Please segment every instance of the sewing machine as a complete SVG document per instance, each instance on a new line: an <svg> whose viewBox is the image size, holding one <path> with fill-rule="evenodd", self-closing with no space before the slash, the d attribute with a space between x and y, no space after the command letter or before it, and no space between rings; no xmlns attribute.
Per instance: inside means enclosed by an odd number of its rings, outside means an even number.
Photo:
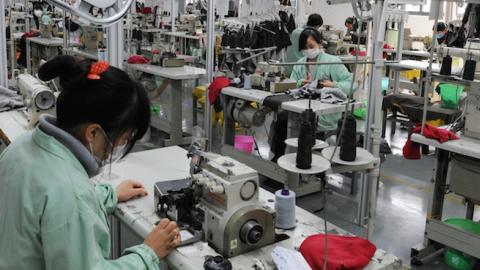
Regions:
<svg viewBox="0 0 480 270"><path fill-rule="evenodd" d="M330 54L336 55L337 47L338 47L343 44L343 31L338 29L335 29L333 26L329 25L323 25L320 31L322 35L322 37L327 44L325 51Z"/></svg>
<svg viewBox="0 0 480 270"><path fill-rule="evenodd" d="M189 154L191 161L191 177L187 179L156 183L154 194L156 211L160 216L175 219L183 231L187 230L185 241L190 242L202 239L208 242L217 252L226 257L231 257L257 249L275 242L275 211L268 206L260 204L258 199L260 186L257 172L249 167L231 158L211 153L202 152L192 148Z"/></svg>
<svg viewBox="0 0 480 270"><path fill-rule="evenodd" d="M177 30L180 31L186 31L188 35L189 34L194 35L201 35L203 32L203 26L201 22L201 18L199 15L195 14L181 14L179 18L179 22L176 26Z"/></svg>
<svg viewBox="0 0 480 270"><path fill-rule="evenodd" d="M17 86L23 98L27 111L28 125L28 129L34 128L38 121L40 115L45 113L55 115L56 96L52 90L41 82L41 81L29 74L19 74L18 79Z"/></svg>

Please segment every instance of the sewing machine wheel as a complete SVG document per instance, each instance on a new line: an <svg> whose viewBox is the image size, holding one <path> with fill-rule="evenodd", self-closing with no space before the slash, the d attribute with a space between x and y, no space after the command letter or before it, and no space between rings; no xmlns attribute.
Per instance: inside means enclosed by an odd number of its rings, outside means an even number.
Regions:
<svg viewBox="0 0 480 270"><path fill-rule="evenodd" d="M241 228L240 233L240 237L243 242L252 245L257 243L262 239L264 230L263 229L263 228L257 221L253 220L248 220Z"/></svg>
<svg viewBox="0 0 480 270"><path fill-rule="evenodd" d="M49 91L42 91L35 95L34 99L35 105L38 109L43 110L47 110L55 106L55 97L53 93Z"/></svg>

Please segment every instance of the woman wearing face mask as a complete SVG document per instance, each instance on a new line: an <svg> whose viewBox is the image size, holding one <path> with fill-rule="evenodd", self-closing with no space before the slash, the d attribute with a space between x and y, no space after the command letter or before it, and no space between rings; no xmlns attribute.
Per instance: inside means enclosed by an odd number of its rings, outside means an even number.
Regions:
<svg viewBox="0 0 480 270"><path fill-rule="evenodd" d="M107 184L96 184L90 179L100 173L103 166L128 154L136 141L142 137L148 128L150 121L149 102L145 91L124 72L103 62L92 63L70 56L58 56L42 66L38 74L41 79L46 81L59 77L63 89L58 98L56 112L58 117L42 116L36 129L16 139L0 156L0 241L0 269L71 269L75 270L96 269L158 269L159 260L167 256L180 241L179 232L175 223L163 219L142 244L126 249L118 260L107 260L110 253L110 239L107 215L113 212L117 203L148 194L142 184L132 180L123 181L116 189Z"/></svg>
<svg viewBox="0 0 480 270"><path fill-rule="evenodd" d="M36 30L40 29L40 23L42 19L43 13L43 5L39 3L34 3L33 8L33 18L35 25L36 28L32 30Z"/></svg>
<svg viewBox="0 0 480 270"><path fill-rule="evenodd" d="M337 88L350 95L352 79L352 75L343 64L334 64L332 65L298 65L294 66L291 76L297 83L297 87L310 83L315 80L321 81L322 87ZM303 53L304 57L299 60L298 63L315 62L342 62L338 57L324 53L322 47L322 40L321 35L316 29L310 28L305 28L300 35L298 49ZM270 141L271 150L274 155L271 161L276 161L280 156L284 155L286 147L285 142L287 135L288 114L285 112L279 112L276 121L272 122ZM319 115L318 119L318 131L322 134L321 139L324 139L335 132L337 128L337 122L342 114L330 114L328 115Z"/></svg>

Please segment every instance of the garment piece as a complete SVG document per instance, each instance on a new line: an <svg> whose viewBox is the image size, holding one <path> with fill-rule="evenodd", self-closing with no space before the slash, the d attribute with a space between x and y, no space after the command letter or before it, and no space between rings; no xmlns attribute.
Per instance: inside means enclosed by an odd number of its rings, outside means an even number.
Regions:
<svg viewBox="0 0 480 270"><path fill-rule="evenodd" d="M295 18L294 18L293 14L290 14L288 23L287 24L287 28L290 34L295 30L296 26Z"/></svg>
<svg viewBox="0 0 480 270"><path fill-rule="evenodd" d="M327 234L328 244L327 270L355 270L362 269L369 264L376 251L376 246L369 241L359 237L346 236ZM300 251L310 266L314 270L319 270L323 269L324 255L324 246L325 234L318 234L306 238L302 243L300 247Z"/></svg>
<svg viewBox="0 0 480 270"><path fill-rule="evenodd" d="M454 133L448 130L440 128L437 128L429 124L425 124L423 135L427 138L431 139L435 139L441 143L446 142L450 140L456 140L460 138ZM420 159L420 144L411 141L411 134L403 148L403 155L405 159ZM419 122L413 130L412 133L420 134L422 125Z"/></svg>
<svg viewBox="0 0 480 270"><path fill-rule="evenodd" d="M151 61L147 58L143 56L139 55L133 55L128 58L128 63L131 64L146 64L150 62Z"/></svg>
<svg viewBox="0 0 480 270"><path fill-rule="evenodd" d="M334 88L338 88L347 95L351 95L350 89L352 85L352 75L343 64L336 64L334 65L325 65L317 66L312 79L315 80L321 80L328 79L332 81L334 85ZM336 130L337 126L337 121L341 116L340 112L335 114L319 115L318 125L319 131L327 131ZM307 78L307 65L295 65L290 78L297 81L297 86L300 87L303 80ZM321 53L317 58L316 62L338 62L342 61L338 57L324 53ZM307 61L306 57L302 57L298 62L303 64ZM352 92L356 89L354 88Z"/></svg>
<svg viewBox="0 0 480 270"><path fill-rule="evenodd" d="M218 77L213 80L209 87L209 98L210 104L214 104L216 101L221 92L222 89L230 85L230 80L225 76L221 76L223 77Z"/></svg>
<svg viewBox="0 0 480 270"><path fill-rule="evenodd" d="M87 269L96 270L110 269L119 270L136 269L157 270L159 261L152 249L143 244L126 249L121 258L114 260L107 259L110 253L110 237L107 216L116 208L117 196L115 189L109 184L94 184L89 178L85 169L72 152L63 144L38 128L17 138L0 156L0 214L0 270L14 269L19 270L37 269L42 270L83 270ZM18 169L20 164L23 169Z"/></svg>
<svg viewBox="0 0 480 270"><path fill-rule="evenodd" d="M291 31L290 40L291 45L287 49L286 58L286 62L290 62L291 63L296 62L305 56L302 53L299 49L299 38L301 34L305 28L305 26L303 26ZM285 66L284 69L285 72L287 77L290 77L294 66Z"/></svg>

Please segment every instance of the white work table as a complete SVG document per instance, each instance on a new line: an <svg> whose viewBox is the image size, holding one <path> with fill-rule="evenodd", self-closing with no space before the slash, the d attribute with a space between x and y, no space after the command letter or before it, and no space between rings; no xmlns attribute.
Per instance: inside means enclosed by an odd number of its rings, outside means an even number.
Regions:
<svg viewBox="0 0 480 270"><path fill-rule="evenodd" d="M423 71L427 71L429 66L429 62L427 61L405 60L401 60L400 62L396 63L387 63L386 65L393 69L400 70L408 70L417 69ZM441 65L437 63L432 63L432 72L437 73L441 72L440 71ZM452 68L452 74L460 74L461 72L461 68Z"/></svg>
<svg viewBox="0 0 480 270"><path fill-rule="evenodd" d="M146 64L124 64L132 69L164 78L175 80L190 80L202 78L207 74L205 69L189 66L177 67L163 67L154 65Z"/></svg>
<svg viewBox="0 0 480 270"><path fill-rule="evenodd" d="M275 94L267 91L258 90L254 89L246 90L241 88L231 87L226 87L222 89L222 94L237 98L238 98L254 102L263 103L264 99Z"/></svg>
<svg viewBox="0 0 480 270"><path fill-rule="evenodd" d="M22 111L12 110L14 111L8 111L0 113L0 139L4 140L7 145L20 135L24 134L27 130L28 122L26 117Z"/></svg>
<svg viewBox="0 0 480 270"><path fill-rule="evenodd" d="M434 139L429 139L420 134L412 134L411 140L417 143L427 145L443 150L450 152L457 153L477 159L480 159L480 140L475 139L463 136L457 140L453 140L441 143Z"/></svg>
<svg viewBox="0 0 480 270"><path fill-rule="evenodd" d="M331 104L322 102L318 100L312 100L310 106L313 111L318 114L327 114L340 113L345 111L345 104ZM309 100L305 99L299 99L301 100L290 101L282 103L281 108L287 111L299 114L303 113L305 110L309 108ZM360 107L363 103L354 103L356 108Z"/></svg>
<svg viewBox="0 0 480 270"><path fill-rule="evenodd" d="M123 179L136 179L143 182L149 194L145 197L118 204L115 216L130 229L143 238L147 236L159 219L155 213L153 194L153 187L155 182L182 179L189 175L189 161L186 156L187 151L176 146L130 154L125 160L113 165L112 172L117 176L115 180L105 180L104 182L117 186ZM322 219L298 207L296 213L298 222L295 230L277 230L277 233L286 233L290 238L272 245L230 259L235 270L246 269L251 269L254 264L254 259L259 259L269 269L275 269L271 254L272 249L277 245L292 249L297 248L307 236L319 233L324 230ZM181 270L200 269L203 265L206 255L217 255L215 251L204 242L198 242L191 245L177 248L165 259L170 268ZM365 269L400 269L400 262L397 257L378 249L372 261ZM273 208L274 195L262 189L260 189L260 200L267 203ZM328 230L341 234L347 234L346 232L332 224L328 224Z"/></svg>
<svg viewBox="0 0 480 270"><path fill-rule="evenodd" d="M187 34L187 32L183 32L179 31L180 32L164 32L163 34L174 37L189 39L199 40L204 36L199 36Z"/></svg>
<svg viewBox="0 0 480 270"><path fill-rule="evenodd" d="M26 39L26 51L27 69L30 73L31 69L31 49L32 43L37 44L39 45L47 48L46 53L47 60L55 55L56 55L57 49L64 46L64 40L61 38L55 37L49 38L35 37L31 37ZM80 44L78 43L70 43L70 46L80 46Z"/></svg>
<svg viewBox="0 0 480 270"><path fill-rule="evenodd" d="M471 174L466 176L467 178L461 180L453 178L448 181L451 170L450 161L454 159L456 155L466 156L477 162L480 160L480 140L463 136L457 140L453 140L441 143L436 140L429 139L420 134L412 134L411 139L414 142L431 146L436 148L436 160L434 173L430 185L430 193L427 208L425 231L425 238L422 246L417 246L412 249L412 254L418 254L412 258L412 261L424 261L432 252L431 247L439 243L446 246L460 251L480 259L480 238L477 234L473 234L445 223L444 220L448 219L448 216L443 215L443 207L446 191L456 192L461 185L459 196L463 196L465 189L476 186L476 176L473 180ZM466 198L466 219L473 220L475 209L475 203Z"/></svg>
<svg viewBox="0 0 480 270"><path fill-rule="evenodd" d="M98 52L91 50L82 50L74 48L64 48L63 51L67 54L74 55L89 59L94 60L98 60Z"/></svg>
<svg viewBox="0 0 480 270"><path fill-rule="evenodd" d="M199 83L199 79L205 77L206 73L205 69L190 66L176 67L169 68L146 64L129 64L125 63L126 67L132 70L149 74L171 80L172 90L170 97L170 112L169 110L170 121L168 121L158 117L152 116L151 126L168 133L170 135L170 139L164 141L165 146L178 145L187 145L191 143L191 137L183 135L182 126L182 108L183 106L182 99L183 81L188 80L195 80L197 86ZM195 108L196 104L192 107Z"/></svg>

